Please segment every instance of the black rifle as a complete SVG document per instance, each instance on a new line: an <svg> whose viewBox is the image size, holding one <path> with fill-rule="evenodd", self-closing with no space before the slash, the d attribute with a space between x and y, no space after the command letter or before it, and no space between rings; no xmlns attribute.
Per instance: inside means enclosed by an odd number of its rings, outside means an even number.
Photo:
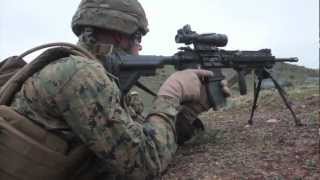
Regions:
<svg viewBox="0 0 320 180"><path fill-rule="evenodd" d="M178 52L172 56L164 56L142 55L138 56L130 55L122 55L114 54L105 58L105 68L110 72L119 78L119 87L124 95L135 85L141 88L147 92L155 96L156 94L154 93L138 81L141 76L154 76L156 73L156 69L161 68L165 65L173 65L178 70L199 68L208 70L213 72L214 76L206 80L209 101L212 107L216 110L225 104L225 98L221 88L221 80L225 79L221 69L224 68L232 68L237 71L240 93L242 95L247 93L246 85L244 76L253 69L258 79L258 83L255 87L254 100L250 118L248 123L253 124L252 120L257 103L262 81L265 79L270 78L281 96L287 107L293 115L296 125L301 125L300 120L296 116L285 96L285 92L271 75L269 71L276 62L297 62L299 58L277 58L271 55L271 49L263 49L256 51L225 50L218 47L226 46L228 39L226 35L213 33L207 34L199 34L191 30L190 25L185 25L183 28L178 30L175 40L178 43L183 43L187 45L193 44L193 49L190 46L180 47Z"/></svg>

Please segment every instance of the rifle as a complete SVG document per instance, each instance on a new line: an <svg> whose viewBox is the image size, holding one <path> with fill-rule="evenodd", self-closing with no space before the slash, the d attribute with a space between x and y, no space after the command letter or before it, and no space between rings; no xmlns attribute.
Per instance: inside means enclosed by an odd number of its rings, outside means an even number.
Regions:
<svg viewBox="0 0 320 180"><path fill-rule="evenodd" d="M213 72L214 76L205 80L210 105L216 110L225 105L226 100L221 89L221 81L226 78L222 73L222 68L232 68L237 72L239 85L240 94L243 95L247 93L247 90L244 76L249 72L253 70L258 78L258 82L254 89L254 101L252 106L250 118L247 123L252 124L253 115L257 105L257 101L263 80L270 78L273 82L284 102L291 113L297 126L302 125L300 121L296 116L285 96L285 92L281 87L277 81L273 78L268 70L272 68L275 63L280 62L297 62L298 58L294 57L290 58L277 58L271 54L271 49L263 49L256 51L225 50L220 48L226 46L228 39L227 35L214 33L199 34L191 30L190 25L186 25L181 29L179 29L175 38L176 43L183 43L187 46L180 47L178 52L171 56L135 55L126 55L114 54L105 58L104 65L107 70L119 78L119 86L122 93L126 94L134 85L155 96L157 95L138 81L141 76L154 76L156 73L156 69L161 68L165 65L173 65L178 70L199 68L208 70ZM192 44L193 48L188 46Z"/></svg>

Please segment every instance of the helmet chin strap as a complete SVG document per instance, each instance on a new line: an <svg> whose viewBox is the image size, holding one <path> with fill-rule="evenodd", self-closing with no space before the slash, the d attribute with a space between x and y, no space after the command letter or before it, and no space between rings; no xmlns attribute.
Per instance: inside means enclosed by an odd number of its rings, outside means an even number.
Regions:
<svg viewBox="0 0 320 180"><path fill-rule="evenodd" d="M93 47L92 52L96 57L98 57L107 56L111 54L114 48L114 45L112 44L98 43Z"/></svg>

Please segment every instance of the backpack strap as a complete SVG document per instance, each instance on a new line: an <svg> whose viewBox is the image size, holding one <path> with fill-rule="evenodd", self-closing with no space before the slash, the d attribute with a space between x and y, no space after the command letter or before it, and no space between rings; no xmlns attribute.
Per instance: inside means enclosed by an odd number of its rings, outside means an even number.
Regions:
<svg viewBox="0 0 320 180"><path fill-rule="evenodd" d="M67 48L61 47L56 47L58 48L53 48L49 49L40 55L34 60L30 63L26 65L17 73L5 83L3 87L1 87L0 92L0 105L8 105L10 104L13 97L21 88L22 84L30 77L35 73L42 69L45 66L52 62L61 58L67 57L71 55L71 50Z"/></svg>
<svg viewBox="0 0 320 180"><path fill-rule="evenodd" d="M40 70L45 66L54 61L71 55L75 55L85 57L94 60L98 60L95 56L86 50L79 46L68 43L60 42L56 42L58 43L53 43L45 44L38 46L27 51L15 58L15 60L22 60L22 58L36 51L46 48L51 48L44 52L35 59L31 63L22 66L24 67L19 69L18 68L19 72L13 72L7 75L5 81L6 81L2 87L0 85L0 105L9 105L14 95L20 90L22 85L27 79ZM118 82L118 78L108 72L105 73L112 79ZM0 64L0 68L6 64L2 62ZM112 45L108 54L112 52L113 47ZM0 82L2 81L0 77Z"/></svg>
<svg viewBox="0 0 320 180"><path fill-rule="evenodd" d="M0 63L0 87L6 83L14 74L24 66L27 64L23 59L19 58L16 58L19 56L13 56L9 57Z"/></svg>
<svg viewBox="0 0 320 180"><path fill-rule="evenodd" d="M4 60L0 63L0 74L6 73L16 69L18 69L22 67L27 64L23 59L19 58L16 58L19 56L13 56L9 57Z"/></svg>

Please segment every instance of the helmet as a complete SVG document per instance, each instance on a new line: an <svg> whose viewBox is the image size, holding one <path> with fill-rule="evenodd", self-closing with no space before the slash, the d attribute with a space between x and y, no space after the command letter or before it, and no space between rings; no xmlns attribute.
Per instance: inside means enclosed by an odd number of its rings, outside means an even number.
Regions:
<svg viewBox="0 0 320 180"><path fill-rule="evenodd" d="M79 36L82 28L88 26L100 28L110 30L114 30L126 34L130 35L134 33L138 30L144 35L148 32L148 24L146 16L144 10L141 5L137 0L82 0L75 14L72 19L72 29L75 34Z"/></svg>

